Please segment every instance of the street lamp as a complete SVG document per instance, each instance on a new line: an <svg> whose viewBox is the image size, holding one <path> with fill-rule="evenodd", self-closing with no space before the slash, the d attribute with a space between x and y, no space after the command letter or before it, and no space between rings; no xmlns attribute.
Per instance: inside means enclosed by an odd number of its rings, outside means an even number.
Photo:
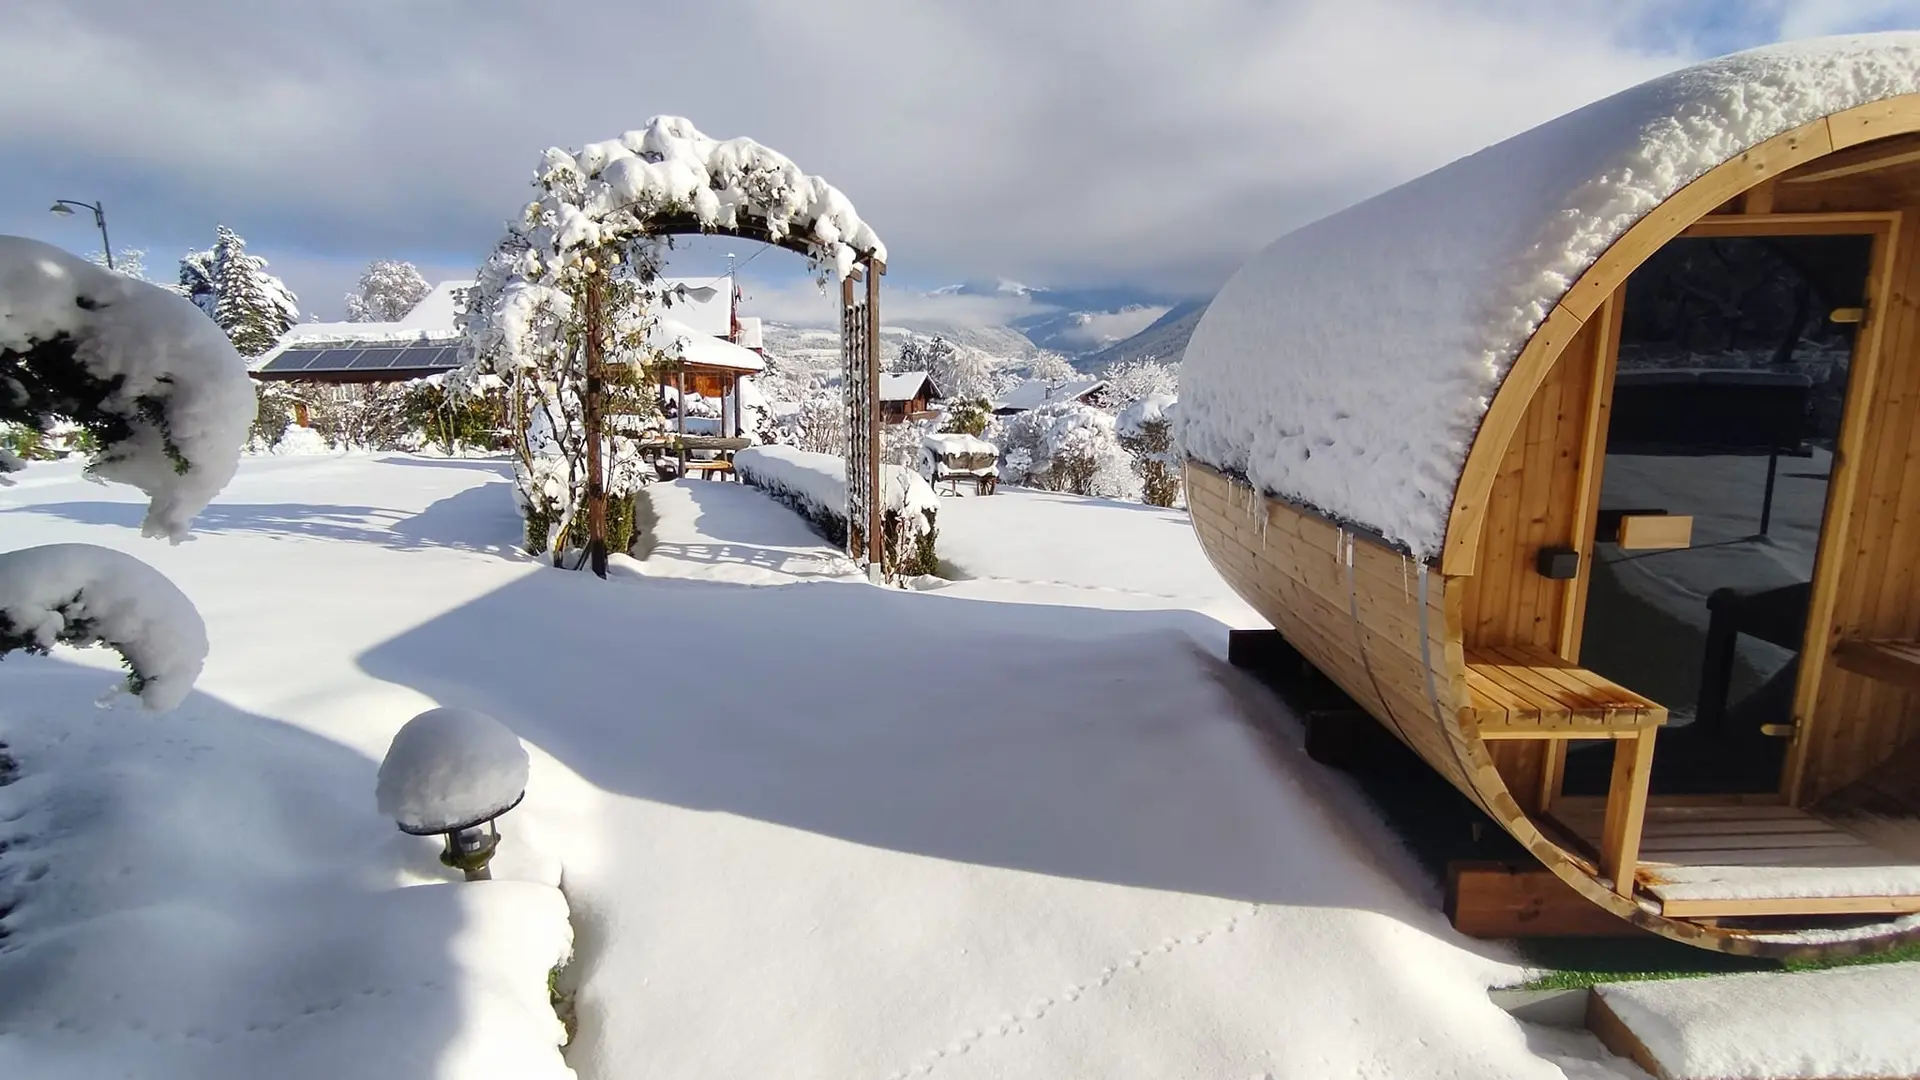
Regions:
<svg viewBox="0 0 1920 1080"><path fill-rule="evenodd" d="M378 771L376 794L379 810L394 818L401 831L410 835L445 837L441 863L463 871L467 881L490 880L488 864L501 839L493 820L520 804L529 774L529 757L516 735L497 720L477 711L442 707L418 714L398 731Z"/></svg>
<svg viewBox="0 0 1920 1080"><path fill-rule="evenodd" d="M72 215L74 206L91 210L102 237L104 255L108 269L115 269L102 203L90 203L75 200L57 199L49 211L58 216L67 217Z"/></svg>

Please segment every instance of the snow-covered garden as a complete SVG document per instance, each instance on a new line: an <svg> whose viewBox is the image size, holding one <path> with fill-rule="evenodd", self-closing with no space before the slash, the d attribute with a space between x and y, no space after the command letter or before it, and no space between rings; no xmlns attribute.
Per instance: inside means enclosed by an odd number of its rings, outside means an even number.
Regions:
<svg viewBox="0 0 1920 1080"><path fill-rule="evenodd" d="M1248 476L1310 477L1303 490L1392 505L1384 535L1431 551L1451 487L1424 471L1362 484L1351 462L1393 464L1400 415L1358 419L1370 390L1329 360L1311 378L1339 390L1286 401L1318 422L1368 428L1365 458L1276 442L1255 361L1182 400L1178 365L1134 357L1084 372L1044 349L1015 357L866 320L888 251L845 194L752 139L714 140L673 116L613 139L540 155L534 194L468 283L431 285L407 262L375 260L348 301L350 319L450 358L431 376L330 387L264 378L263 358L300 337L298 299L228 227L165 287L35 241L0 236L0 1079L433 1076L450 1080L681 1078L1431 1077L1604 1080L1648 1075L1584 1032L1516 1017L1494 995L1541 975L1511 944L1470 939L1450 927L1436 882L1353 779L1307 760L1297 716L1227 657L1231 631L1268 627L1211 565L1185 508L1187 454ZM1723 993L1693 985L1609 988L1592 999L1641 1024L1660 1058L1715 1077L1797 1055L1879 1076L1920 1059L1906 1029L1821 1040L1727 1007L1728 1000L1806 1014L1828 993L1870 1010L1915 991L1913 964ZM690 338L671 317L690 294L663 277L674 236L707 233L784 247L826 286L845 283L845 374L742 345L737 308L725 335ZM693 351L722 344L761 355L688 392ZM873 518L861 519L864 407L889 419L871 446ZM433 296L449 297L443 337L397 328ZM1465 363L1440 374L1486 402L1489 372ZM1428 567L1411 594L1426 649ZM847 556L875 521L876 567ZM1321 261L1294 260L1274 273L1318 281ZM1583 259L1611 242L1598 225L1578 238ZM1354 544L1340 521L1354 619ZM898 394L862 405L866 375Z"/></svg>

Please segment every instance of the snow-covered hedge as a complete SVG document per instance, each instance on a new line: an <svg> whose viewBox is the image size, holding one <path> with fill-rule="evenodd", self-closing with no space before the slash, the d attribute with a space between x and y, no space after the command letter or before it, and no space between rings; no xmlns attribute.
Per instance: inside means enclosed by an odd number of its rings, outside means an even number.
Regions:
<svg viewBox="0 0 1920 1080"><path fill-rule="evenodd" d="M0 553L0 656L17 649L45 654L57 643L79 646L106 645L121 653L129 669L129 687L149 709L169 710L186 698L201 670L209 648L205 625L190 600L162 574L133 557L108 548L79 544L57 544Z"/></svg>
<svg viewBox="0 0 1920 1080"><path fill-rule="evenodd" d="M786 504L814 524L827 540L843 547L847 541L845 461L839 456L804 451L789 446L765 446L744 449L735 454L735 466L740 478ZM926 480L912 470L893 465L881 465L882 529L884 572L889 579L934 573L938 569L935 551L938 498Z"/></svg>
<svg viewBox="0 0 1920 1080"><path fill-rule="evenodd" d="M1182 484L1183 463L1171 426L1178 400L1170 394L1152 393L1121 410L1116 420L1116 431L1120 444L1133 458L1134 466L1142 482L1142 500L1150 505L1172 507L1178 503Z"/></svg>

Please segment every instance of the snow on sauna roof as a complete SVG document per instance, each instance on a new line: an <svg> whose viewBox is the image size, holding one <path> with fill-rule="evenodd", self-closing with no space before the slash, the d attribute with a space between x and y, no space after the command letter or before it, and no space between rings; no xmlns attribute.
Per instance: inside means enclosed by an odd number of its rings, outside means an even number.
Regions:
<svg viewBox="0 0 1920 1080"><path fill-rule="evenodd" d="M1183 447L1192 458L1244 476L1259 488L1375 531L1423 556L1439 552L1464 459L1495 392L1522 348L1574 281L1628 228L1692 180L1771 137L1846 109L1920 90L1920 33L1903 32L1801 41L1735 54L1663 76L1542 125L1281 238L1236 273L1213 300L1185 352L1178 419Z"/></svg>
<svg viewBox="0 0 1920 1080"><path fill-rule="evenodd" d="M650 343L655 347L676 356L687 364L752 373L761 372L765 366L763 358L756 352L718 337L703 333L674 319L659 317L649 332Z"/></svg>

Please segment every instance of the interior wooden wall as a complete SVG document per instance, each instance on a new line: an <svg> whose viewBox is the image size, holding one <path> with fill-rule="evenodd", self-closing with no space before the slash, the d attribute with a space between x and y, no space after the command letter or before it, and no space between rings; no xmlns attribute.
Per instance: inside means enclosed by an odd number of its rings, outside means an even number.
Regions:
<svg viewBox="0 0 1920 1080"><path fill-rule="evenodd" d="M1592 459L1604 449L1594 435L1596 423L1602 433L1618 334L1617 304L1588 322L1567 346L1530 403L1522 423L1508 447L1491 490L1476 573L1452 583L1462 594L1465 647L1534 645L1577 662L1584 605L1575 582L1549 579L1537 573L1536 555L1544 547L1571 547L1580 554L1580 574L1588 572L1599 478ZM1502 740L1487 747L1511 792L1525 810L1538 811L1544 774L1559 746L1546 741Z"/></svg>
<svg viewBox="0 0 1920 1080"><path fill-rule="evenodd" d="M1855 485L1844 552L1822 551L1822 561L1835 557L1838 576L1831 622L1832 640L1851 637L1920 638L1920 187L1910 170L1816 184L1779 183L1773 196L1774 213L1901 210L1903 224L1896 237L1891 290L1872 317L1882 320L1880 358L1873 380L1855 400L1866 403L1866 415L1849 415L1846 424L1865 424L1865 441ZM1786 794L1795 805L1811 805L1857 778L1920 735L1920 701L1913 693L1839 669L1824 655L1813 709L1797 718L1800 728Z"/></svg>

